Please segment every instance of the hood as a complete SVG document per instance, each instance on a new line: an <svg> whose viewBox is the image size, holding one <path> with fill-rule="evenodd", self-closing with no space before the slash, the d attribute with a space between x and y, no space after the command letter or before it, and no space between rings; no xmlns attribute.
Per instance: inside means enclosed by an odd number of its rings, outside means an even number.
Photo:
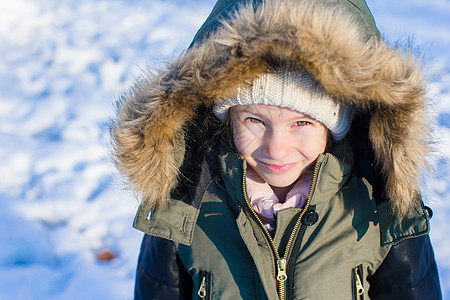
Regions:
<svg viewBox="0 0 450 300"><path fill-rule="evenodd" d="M425 81L420 66L412 55L390 47L381 39L369 10L364 1L312 0L219 1L210 16L199 31L188 49L157 72L139 79L118 103L117 118L111 127L116 164L127 179L131 189L141 196L146 207L156 208L166 206L181 180L185 178L186 165L200 165L203 158L194 144L208 144L209 135L200 133L212 131L215 120L210 108L222 99L233 96L241 83L248 82L274 64L282 63L305 68L320 82L328 93L345 101L355 103L368 126L367 137L377 165L385 180L385 193L395 214L402 217L419 204L418 178L428 150L427 135L429 131L426 115ZM354 123L350 132L358 129Z"/></svg>

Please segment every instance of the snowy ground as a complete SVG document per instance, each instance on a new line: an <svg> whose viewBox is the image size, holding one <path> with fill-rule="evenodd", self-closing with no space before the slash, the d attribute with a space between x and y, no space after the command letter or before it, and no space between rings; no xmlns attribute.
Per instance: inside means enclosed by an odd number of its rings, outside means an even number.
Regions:
<svg viewBox="0 0 450 300"><path fill-rule="evenodd" d="M113 110L112 103L147 65L177 54L186 47L214 4L212 0L107 0L18 0L12 1L0 0L0 208L0 299L131 299L136 261L142 234L130 228L137 204L132 195L121 188L120 179L108 157L108 138L107 124ZM425 201L435 210L431 235L437 257L445 299L450 299L450 239L446 238L450 228L450 204L448 200L450 171L450 56L450 0L374 0L369 3L379 27L388 40L404 39L407 33L415 33L416 44L431 68L430 96L436 103L431 113L436 117L437 152L433 160L433 169L426 173L423 180ZM108 252L116 257L108 260Z"/></svg>

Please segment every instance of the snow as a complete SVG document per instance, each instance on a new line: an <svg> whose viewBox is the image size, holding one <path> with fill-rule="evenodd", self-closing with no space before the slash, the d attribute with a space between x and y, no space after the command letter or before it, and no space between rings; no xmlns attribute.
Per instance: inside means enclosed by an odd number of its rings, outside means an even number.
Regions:
<svg viewBox="0 0 450 300"><path fill-rule="evenodd" d="M12 1L0 0L0 136L0 293L0 299L132 299L136 262L142 234L130 227L139 202L126 190L109 157L108 121L113 114L113 101L146 69L146 65L156 63L183 51L214 5L214 0L64 0L18 0ZM425 203L434 209L431 235L437 260L445 299L450 299L450 239L446 238L449 231L450 202L446 200L450 190L450 66L450 2L443 0L430 1L424 0L371 0L369 5L384 36L390 41L407 40L410 33L414 34L415 45L429 67L430 76L429 95L435 104L429 113L435 117L436 152L431 160L431 169L424 171L423 186ZM108 253L112 255L110 260L98 259Z"/></svg>

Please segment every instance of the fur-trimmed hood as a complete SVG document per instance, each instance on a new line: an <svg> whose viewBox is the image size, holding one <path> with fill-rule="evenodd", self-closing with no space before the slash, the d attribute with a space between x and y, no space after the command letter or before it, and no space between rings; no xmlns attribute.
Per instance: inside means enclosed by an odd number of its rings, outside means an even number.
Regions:
<svg viewBox="0 0 450 300"><path fill-rule="evenodd" d="M237 1L219 1L213 12L199 32L188 50L172 61L167 63L166 68L139 80L121 100L118 105L117 118L112 127L114 153L118 168L126 176L132 189L143 198L144 203L151 207L162 207L167 204L181 177L180 166L195 155L189 144L192 139L187 139L187 132L195 119L202 119L206 125L212 117L210 108L217 102L234 94L239 84L250 80L276 63L284 63L305 68L321 83L328 93L345 101L353 102L367 117L370 144L376 160L386 180L386 194L396 215L402 217L417 203L419 171L424 164L428 150L427 135L429 131L426 115L425 81L420 67L413 57L390 47L380 38L371 15L363 0L267 0L259 4L241 4Z"/></svg>

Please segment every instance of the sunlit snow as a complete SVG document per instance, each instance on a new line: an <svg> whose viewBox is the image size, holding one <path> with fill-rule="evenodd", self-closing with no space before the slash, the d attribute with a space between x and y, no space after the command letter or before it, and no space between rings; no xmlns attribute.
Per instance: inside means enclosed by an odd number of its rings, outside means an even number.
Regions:
<svg viewBox="0 0 450 300"><path fill-rule="evenodd" d="M110 150L108 124L114 110L113 103L127 87L151 65L175 56L185 49L214 5L213 0L64 0L19 0L11 1L1 0L0 5L0 207L0 299L132 299L136 262L142 234L130 227L138 204L131 192L126 191L108 155ZM450 227L449 179L450 175L450 30L450 2L446 0L371 0L369 5L384 36L389 42L412 39L430 75L429 96L435 105L429 111L435 122L436 153L431 158L431 170L425 170L422 182L425 202L434 209L431 234L435 250L445 299L450 299L450 241L447 237Z"/></svg>

